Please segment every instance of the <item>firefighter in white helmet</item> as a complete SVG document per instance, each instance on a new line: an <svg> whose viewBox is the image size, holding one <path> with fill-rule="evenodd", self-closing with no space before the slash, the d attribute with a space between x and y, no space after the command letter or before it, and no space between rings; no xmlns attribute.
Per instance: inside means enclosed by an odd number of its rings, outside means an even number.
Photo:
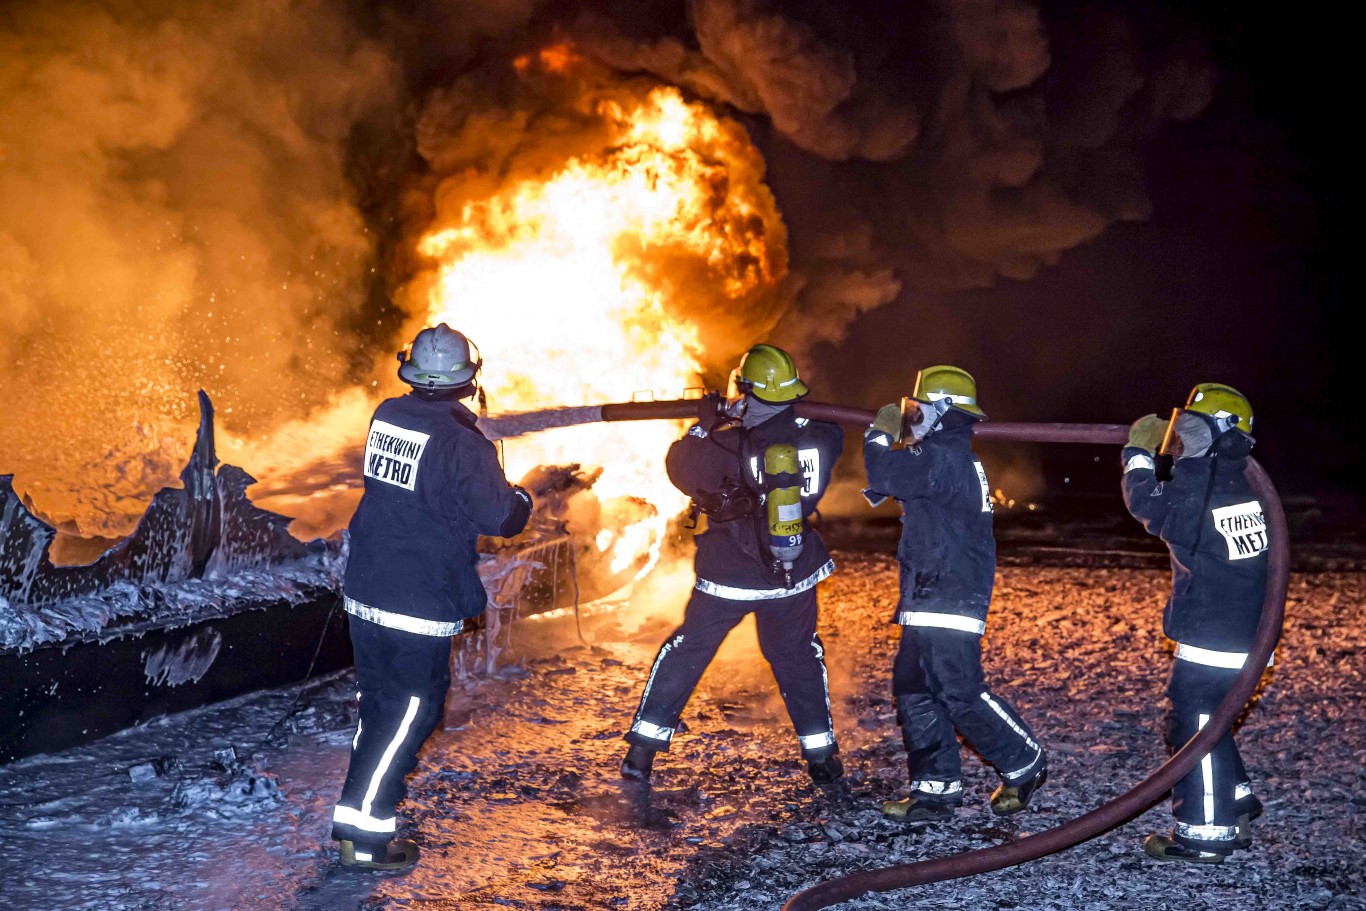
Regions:
<svg viewBox="0 0 1366 911"><path fill-rule="evenodd" d="M364 494L350 524L350 551L343 586L359 690L360 716L344 787L334 811L332 831L344 865L392 871L413 865L419 854L415 842L396 838L396 807L404 793L404 777L415 767L417 752L441 719L450 679L451 637L486 608L486 594L475 568L478 535L516 536L527 524L532 503L526 491L507 482L493 446L476 427L476 417L462 402L475 394L482 361L474 344L444 323L419 332L408 349L400 353L399 375L413 390L380 403L369 426L364 454Z"/></svg>
<svg viewBox="0 0 1366 911"><path fill-rule="evenodd" d="M1151 414L1134 422L1123 455L1123 494L1130 513L1170 548L1174 587L1164 610L1164 633L1175 642L1175 659L1168 685L1167 742L1175 752L1203 727L1246 662L1266 594L1269 542L1263 509L1244 474L1252 441L1253 413L1247 397L1225 384L1201 383L1192 390L1185 408L1175 409L1169 421ZM1145 841L1145 853L1157 860L1213 864L1252 844L1251 822L1263 812L1230 731L1173 790L1172 810L1177 824L1169 835L1152 833ZM1170 480L1158 480L1158 455L1172 457Z"/></svg>

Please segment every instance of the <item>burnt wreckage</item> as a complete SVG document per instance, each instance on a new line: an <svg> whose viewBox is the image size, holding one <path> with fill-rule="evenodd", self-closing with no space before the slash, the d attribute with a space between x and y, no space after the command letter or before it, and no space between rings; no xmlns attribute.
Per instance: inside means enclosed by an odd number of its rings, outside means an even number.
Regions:
<svg viewBox="0 0 1366 911"><path fill-rule="evenodd" d="M216 460L212 403L201 390L199 428L194 448L180 477L183 487L159 490L133 533L86 565L55 565L49 552L58 531L38 518L13 488L13 475L0 475L0 703L7 707L0 731L0 762L74 746L155 717L350 666L351 656L343 612L337 608L346 556L345 534L304 543L288 534L290 518L256 507L245 494L256 479L242 469ZM621 571L611 572L590 540L597 528L570 535L565 515L589 502L592 515L604 517L590 489L596 477L570 466L537 468L524 482L538 499L536 514L524 534L494 550L490 541L479 570L490 595L490 621L484 635L471 637L459 654L462 669L491 669L510 618L607 594L629 581L645 562L643 556Z"/></svg>

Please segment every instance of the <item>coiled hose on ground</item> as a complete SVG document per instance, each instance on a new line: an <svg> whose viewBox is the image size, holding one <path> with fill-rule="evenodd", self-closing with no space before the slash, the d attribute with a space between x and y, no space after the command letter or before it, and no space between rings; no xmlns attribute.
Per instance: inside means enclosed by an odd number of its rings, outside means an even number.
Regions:
<svg viewBox="0 0 1366 911"><path fill-rule="evenodd" d="M961 878L1013 866L1068 849L1128 821L1155 804L1202 759L1231 728L1254 693L1280 636L1288 587L1289 558L1284 510L1273 484L1258 462L1248 459L1247 478L1263 506L1270 545L1267 589L1261 617L1247 659L1222 702L1196 736L1150 775L1122 795L1062 825L1010 843L917 862L855 873L817 884L791 897L781 911L814 911L873 892L881 892ZM1127 439L1127 425L1044 423L982 423L974 429L977 439L1055 443L1122 444ZM697 400L619 403L600 407L600 421L622 421L693 417L697 412ZM799 417L865 426L875 417L873 411L826 403L801 402L796 407Z"/></svg>

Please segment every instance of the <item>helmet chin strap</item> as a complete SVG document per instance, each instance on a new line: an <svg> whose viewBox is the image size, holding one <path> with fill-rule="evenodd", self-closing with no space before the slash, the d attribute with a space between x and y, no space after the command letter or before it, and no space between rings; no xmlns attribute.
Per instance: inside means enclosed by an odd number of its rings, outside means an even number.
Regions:
<svg viewBox="0 0 1366 911"><path fill-rule="evenodd" d="M487 414L487 396L483 387L478 383L477 376L466 383L455 386L445 386L430 384L412 387L413 392L421 398L431 400L447 400L458 401L477 396L481 414Z"/></svg>

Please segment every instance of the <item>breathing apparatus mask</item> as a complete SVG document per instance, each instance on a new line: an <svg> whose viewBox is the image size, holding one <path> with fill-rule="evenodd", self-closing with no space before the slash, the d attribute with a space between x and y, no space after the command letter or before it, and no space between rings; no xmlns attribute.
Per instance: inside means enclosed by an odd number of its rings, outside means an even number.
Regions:
<svg viewBox="0 0 1366 911"><path fill-rule="evenodd" d="M722 414L730 420L738 422L742 421L747 411L753 384L741 375L738 367L730 373L725 401L722 407Z"/></svg>
<svg viewBox="0 0 1366 911"><path fill-rule="evenodd" d="M1174 408L1158 455L1175 459L1204 457L1208 453L1215 440L1227 432L1236 428L1239 422L1238 416L1229 414L1220 416L1209 415L1183 408Z"/></svg>
<svg viewBox="0 0 1366 911"><path fill-rule="evenodd" d="M933 402L923 402L903 396L900 403L901 411L902 439L908 438L915 443L919 443L940 426L944 417L953 405L952 399L942 398Z"/></svg>

